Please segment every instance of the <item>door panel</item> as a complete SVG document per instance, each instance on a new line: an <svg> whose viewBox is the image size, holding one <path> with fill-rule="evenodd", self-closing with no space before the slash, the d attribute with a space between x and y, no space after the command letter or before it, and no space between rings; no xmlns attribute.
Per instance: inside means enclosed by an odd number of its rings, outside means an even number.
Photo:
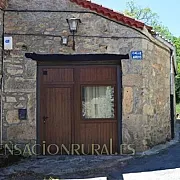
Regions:
<svg viewBox="0 0 180 180"><path fill-rule="evenodd" d="M71 143L71 134L72 130L71 123L71 113L70 113L72 109L71 106L72 102L71 101L71 88L63 87L65 88L59 87L61 88L55 87L49 87L45 88L44 92L46 95L45 103L46 107L46 115L47 119L43 124L44 138L46 143L47 149L47 153L51 154L52 153L56 153L57 149L57 145L59 147L59 151L62 144L66 146L64 147L68 147ZM54 144L56 145L51 145Z"/></svg>
<svg viewBox="0 0 180 180"><path fill-rule="evenodd" d="M53 84L73 83L74 79L73 78L73 69L71 68L44 68L43 71L44 76L43 77L43 81L44 83Z"/></svg>
<svg viewBox="0 0 180 180"><path fill-rule="evenodd" d="M71 131L71 114L69 113L71 110L71 93L70 88L46 88L46 101L48 106L47 111L47 115L48 119L45 124L46 138L46 140L48 144L53 143L62 143L68 145L68 143L71 143L71 136L69 136L69 135Z"/></svg>
<svg viewBox="0 0 180 180"><path fill-rule="evenodd" d="M85 66L87 67L81 67L80 70L80 81L83 82L100 82L105 81L103 82L112 81L116 79L116 70L115 72L114 68L110 67L89 67Z"/></svg>
<svg viewBox="0 0 180 180"><path fill-rule="evenodd" d="M80 144L86 144L84 149L85 153L93 154L93 153L97 154L101 154L116 153L117 151L117 124L117 78L116 74L117 74L115 66L85 66L83 67L77 67L78 69L77 73L78 73L77 77L78 77L77 81L75 82L75 86L77 86L77 90L76 94L80 101L78 99L78 106L75 107L77 112L79 112L75 121L76 126L76 130L78 134L76 140ZM99 94L99 95L102 93L95 90L97 86L101 88L104 87L114 87L114 111L115 117L111 118L91 118L85 119L82 115L83 106L84 102L83 91L82 91L84 87L90 89L89 87L96 87L92 88L94 92L89 92L86 99L87 99L91 96ZM91 102L96 101L92 107L94 109L97 105L97 97L93 97ZM93 149L95 145L99 150L95 152ZM89 106L89 102L87 102L87 106ZM99 98L102 100L102 97ZM104 152L103 150L104 147Z"/></svg>
<svg viewBox="0 0 180 180"><path fill-rule="evenodd" d="M81 128L80 133L81 141L80 139L81 144L84 144L84 142L86 143L85 148L85 152L88 154L94 154L98 155L98 153L102 155L102 154L106 154L106 155L117 152L117 126L116 122L106 122L100 123L94 122L92 123L81 123ZM95 148L99 150L95 151ZM93 148L94 145L94 150ZM89 144L89 148L88 146Z"/></svg>

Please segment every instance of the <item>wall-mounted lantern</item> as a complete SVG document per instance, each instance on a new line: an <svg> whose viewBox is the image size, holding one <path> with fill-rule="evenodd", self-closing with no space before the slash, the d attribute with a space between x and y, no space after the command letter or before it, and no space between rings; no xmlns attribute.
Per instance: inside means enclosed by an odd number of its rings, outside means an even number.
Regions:
<svg viewBox="0 0 180 180"><path fill-rule="evenodd" d="M81 20L77 18L73 18L75 17L68 19L67 18L67 22L69 26L69 29L73 36L73 50L75 50L75 41L74 36L76 32L77 34L78 27L81 22Z"/></svg>

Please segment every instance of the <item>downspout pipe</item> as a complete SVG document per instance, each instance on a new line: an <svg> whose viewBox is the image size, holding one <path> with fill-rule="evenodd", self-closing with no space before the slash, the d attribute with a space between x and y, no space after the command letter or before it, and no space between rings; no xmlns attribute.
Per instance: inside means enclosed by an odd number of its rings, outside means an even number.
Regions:
<svg viewBox="0 0 180 180"><path fill-rule="evenodd" d="M176 124L176 110L175 106L176 102L175 93L175 81L176 71L175 67L174 60L176 54L175 53L175 49L171 49L170 60L170 97L171 115L170 114L171 118L171 137L172 139L176 138L174 139L179 139L179 132L177 135Z"/></svg>
<svg viewBox="0 0 180 180"><path fill-rule="evenodd" d="M173 52L171 49L170 58L170 94L174 94L173 89L173 76L174 72L173 67Z"/></svg>

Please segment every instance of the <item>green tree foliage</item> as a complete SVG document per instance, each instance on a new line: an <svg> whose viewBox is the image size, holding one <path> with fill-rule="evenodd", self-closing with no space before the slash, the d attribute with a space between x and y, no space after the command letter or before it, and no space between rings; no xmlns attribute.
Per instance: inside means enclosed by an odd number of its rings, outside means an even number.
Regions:
<svg viewBox="0 0 180 180"><path fill-rule="evenodd" d="M159 33L166 38L170 40L174 39L173 38L173 36L170 32L169 29L165 26L159 21L159 17L157 13L155 13L148 7L143 8L138 5L136 5L134 1L131 1L127 2L127 9L124 10L124 14L132 17L143 22L147 25L152 26L155 31Z"/></svg>
<svg viewBox="0 0 180 180"><path fill-rule="evenodd" d="M132 17L143 22L147 25L152 26L155 31L159 33L164 37L167 39L171 40L174 44L176 48L177 61L178 69L178 74L176 77L175 84L176 82L176 97L177 103L180 103L180 37L174 37L167 27L162 24L159 20L159 17L157 13L155 13L148 7L143 8L138 5L133 1L129 1L128 3L127 1L127 9L124 10L124 14Z"/></svg>
<svg viewBox="0 0 180 180"><path fill-rule="evenodd" d="M156 23L158 18L160 17L156 14L158 13L153 13L150 8L146 7L147 8L141 8L140 6L136 5L134 1L131 1L127 2L127 9L125 9L124 14L125 14L139 20L144 22L146 24L151 26L152 25Z"/></svg>
<svg viewBox="0 0 180 180"><path fill-rule="evenodd" d="M177 74L175 82L176 92L176 99L177 103L180 103L180 37L176 38L178 37L173 37L173 42L176 47L177 62L178 76Z"/></svg>
<svg viewBox="0 0 180 180"><path fill-rule="evenodd" d="M175 85L176 97L176 102L179 103L180 103L180 77L178 76L177 76L175 81Z"/></svg>
<svg viewBox="0 0 180 180"><path fill-rule="evenodd" d="M177 61L180 62L180 58L179 60L180 56L180 37L173 37L173 42L176 47L176 51L177 49L176 54L178 58Z"/></svg>

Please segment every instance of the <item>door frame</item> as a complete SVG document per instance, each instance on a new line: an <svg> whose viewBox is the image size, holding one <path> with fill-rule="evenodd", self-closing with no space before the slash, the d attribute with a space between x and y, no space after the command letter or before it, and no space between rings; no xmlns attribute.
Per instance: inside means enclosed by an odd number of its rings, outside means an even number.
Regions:
<svg viewBox="0 0 180 180"><path fill-rule="evenodd" d="M75 55L69 55L68 54L69 59L68 61L66 56L66 61L62 60L64 56L65 55L59 56L59 60L57 60L57 55L50 55L52 56L46 55L39 55L32 53L28 53L27 52L26 57L37 61L37 67L36 96L36 144L40 145L40 100L41 76L40 71L41 73L41 68L60 65L61 66L70 66L75 65L73 66L82 65L80 66L87 65L116 65L117 69L117 109L118 107L117 113L117 117L118 129L117 134L118 152L120 152L120 146L122 143L122 98L123 100L122 93L122 71L121 60L124 59L129 59L129 55L109 55L108 57L107 53L103 58L103 55L99 56L90 54L89 56L85 54L85 60L83 59L83 55L79 56L78 55L78 59L72 61L73 56L75 57ZM41 150L41 146L36 146L36 149L37 155L40 155ZM43 62L43 57L46 57L50 60L44 59L44 61ZM54 62L53 57L56 57Z"/></svg>

